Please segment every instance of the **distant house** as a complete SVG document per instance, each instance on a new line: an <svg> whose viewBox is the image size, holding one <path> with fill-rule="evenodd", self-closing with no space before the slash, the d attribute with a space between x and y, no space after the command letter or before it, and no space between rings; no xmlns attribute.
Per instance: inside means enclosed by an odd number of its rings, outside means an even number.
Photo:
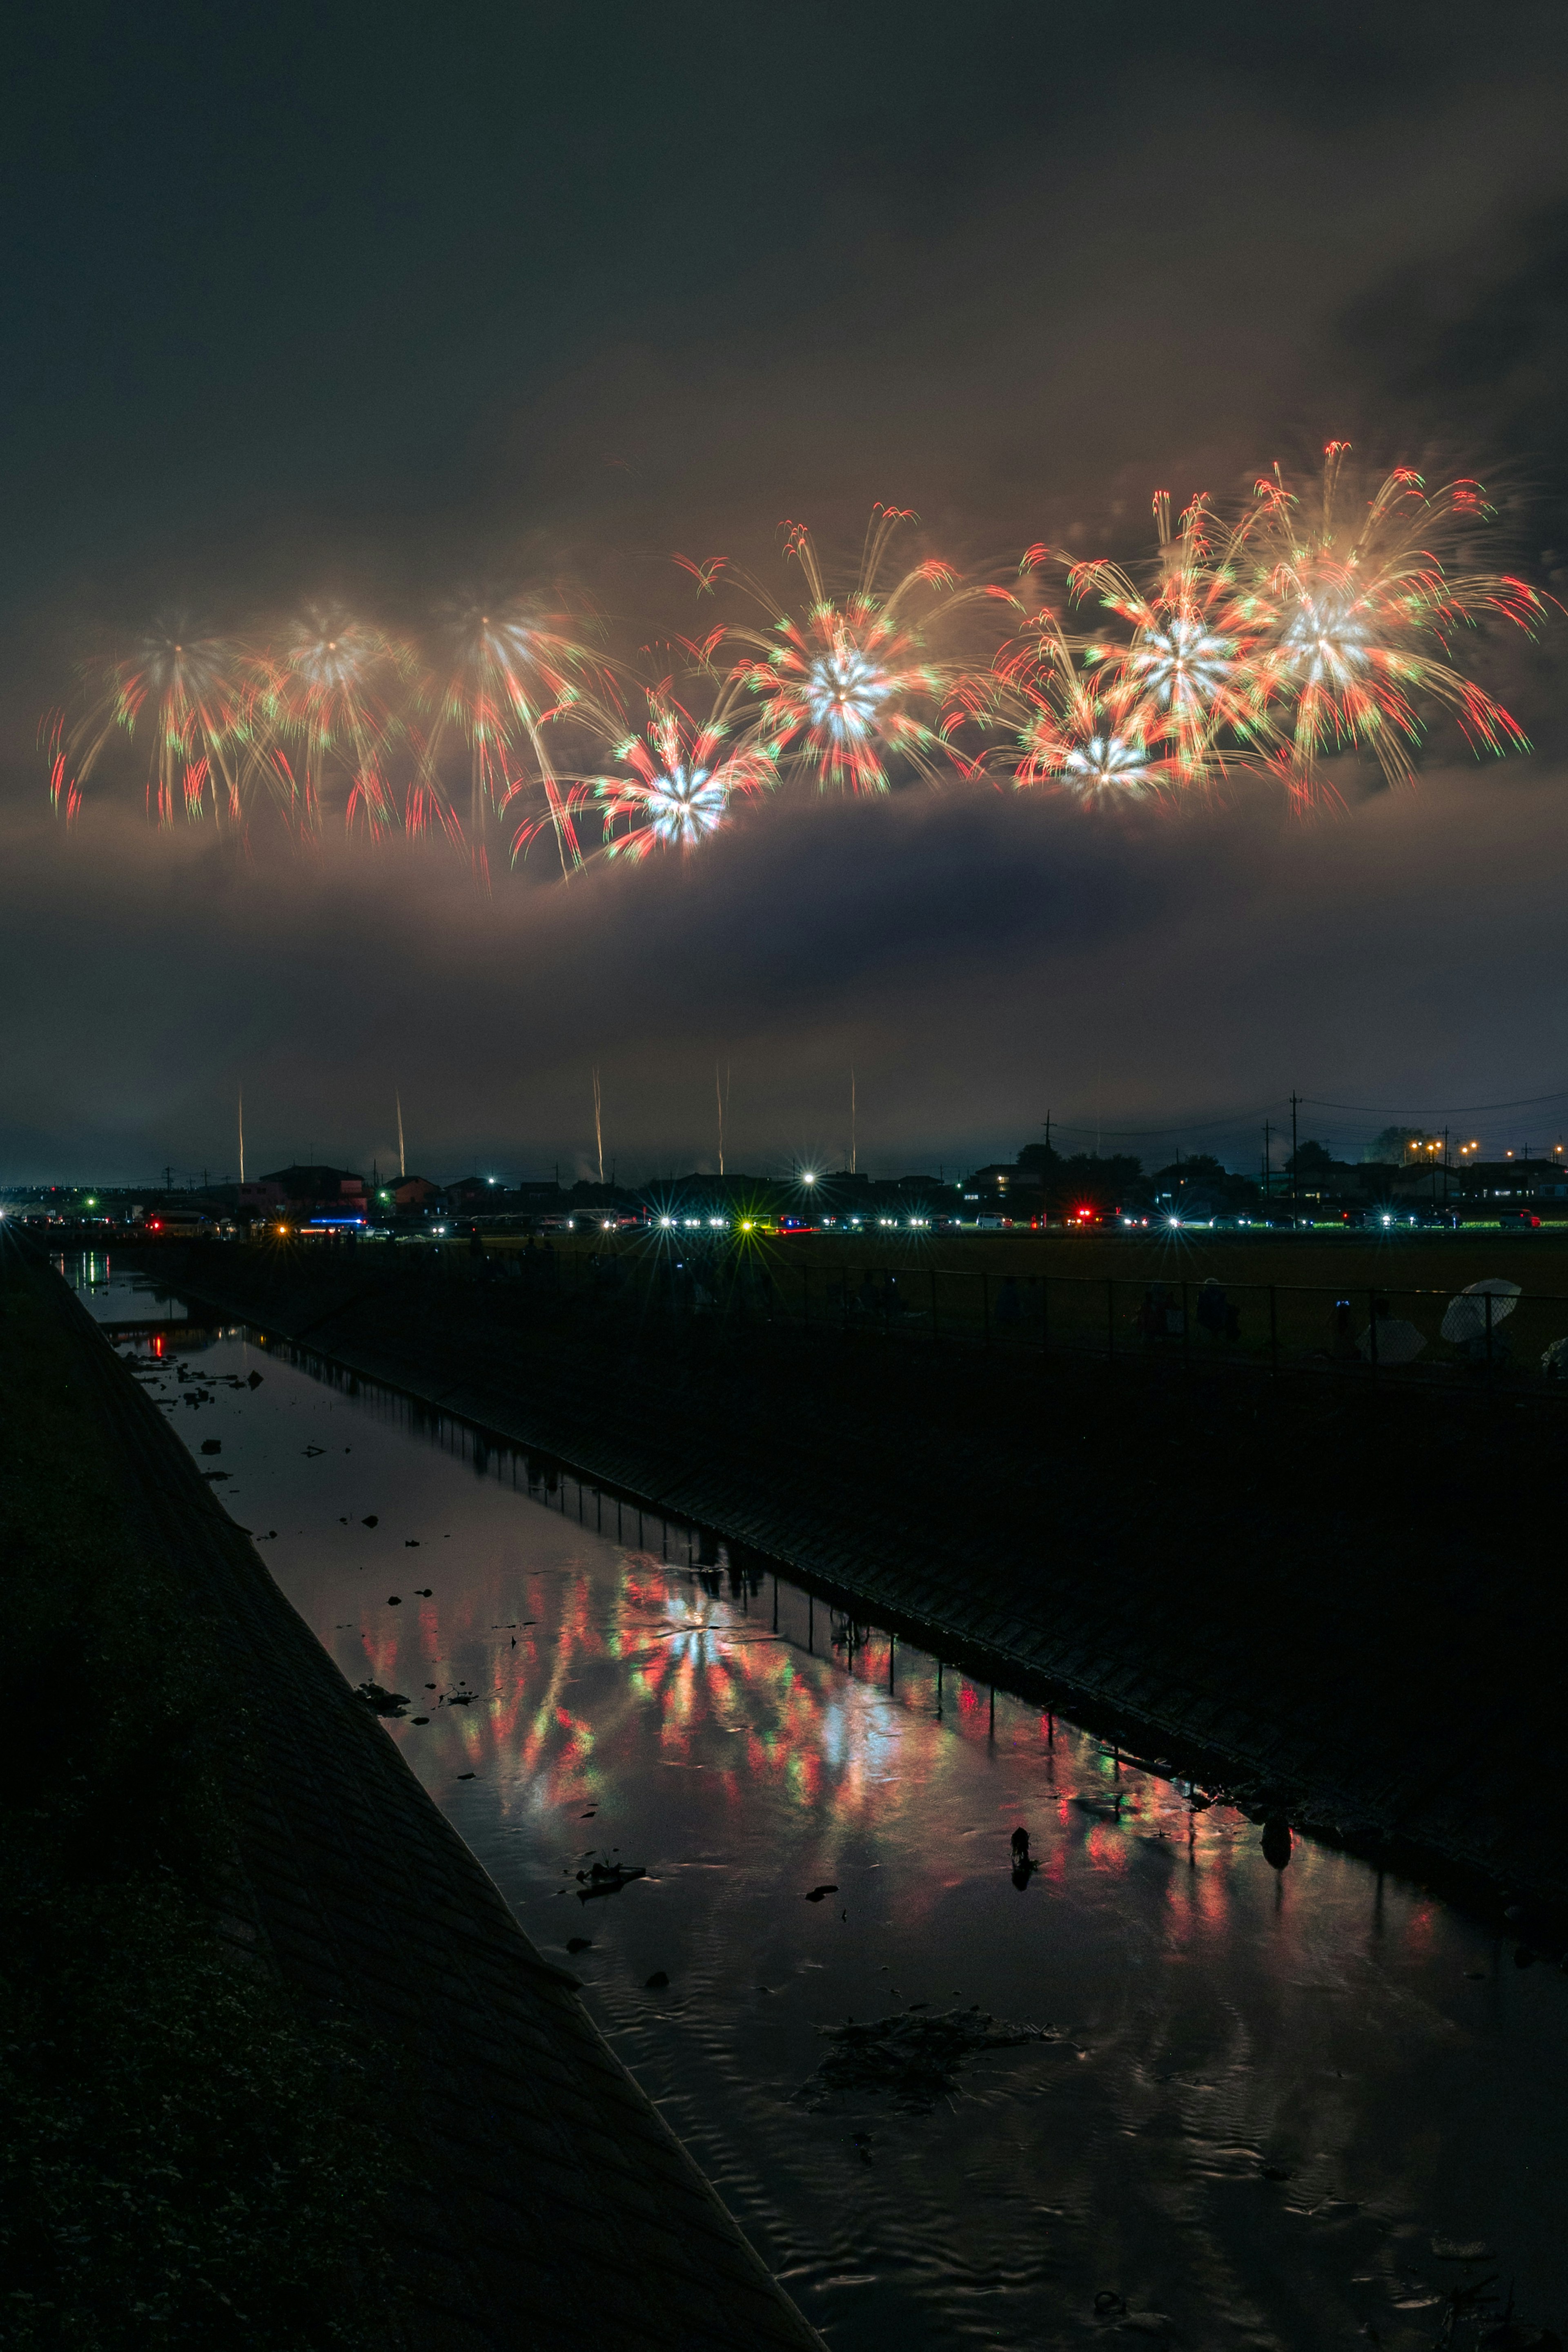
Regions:
<svg viewBox="0 0 1568 2352"><path fill-rule="evenodd" d="M382 1188L383 1192L389 1192L395 1205L401 1209L422 1209L429 1205L437 1196L441 1189L432 1181L416 1174L401 1178Z"/></svg>
<svg viewBox="0 0 1568 2352"><path fill-rule="evenodd" d="M281 1210L342 1215L364 1214L367 1207L367 1186L364 1178L353 1172L317 1164L295 1164L240 1185L239 1209L270 1213Z"/></svg>
<svg viewBox="0 0 1568 2352"><path fill-rule="evenodd" d="M1466 1197L1487 1201L1568 1199L1568 1168L1561 1157L1533 1159L1521 1152L1490 1163L1467 1161L1462 1171Z"/></svg>
<svg viewBox="0 0 1568 2352"><path fill-rule="evenodd" d="M1027 1202L1019 1201L1019 1213L1038 1213L1043 1181L1039 1170L1010 1163L993 1163L978 1169L967 1177L959 1189L966 1202L983 1202L1005 1209L1010 1201L1027 1193L1035 1196Z"/></svg>
<svg viewBox="0 0 1568 2352"><path fill-rule="evenodd" d="M471 1175L444 1186L444 1192L456 1211L473 1211L497 1202L505 1189L498 1180Z"/></svg>

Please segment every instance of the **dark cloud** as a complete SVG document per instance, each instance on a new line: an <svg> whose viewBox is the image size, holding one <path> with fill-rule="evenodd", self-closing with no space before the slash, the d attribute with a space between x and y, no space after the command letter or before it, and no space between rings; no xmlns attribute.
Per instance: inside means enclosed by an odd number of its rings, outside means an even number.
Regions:
<svg viewBox="0 0 1568 2352"><path fill-rule="evenodd" d="M251 1157L270 1163L312 1148L354 1164L393 1153L392 1087L401 1087L413 1155L447 1173L474 1156L507 1170L585 1167L591 1139L591 1068L601 1067L608 1152L634 1175L712 1154L715 1065L732 1071L731 1161L777 1166L847 1142L849 1067L856 1067L862 1162L882 1168L952 1162L1025 1141L1047 1110L1082 1129L1212 1123L1242 1159L1265 1106L1287 1093L1410 1113L1543 1092L1539 1041L1568 1009L1568 975L1556 950L1568 850L1555 819L1562 777L1524 767L1440 775L1304 826L1254 807L1113 824L977 790L858 807L776 806L685 865L593 872L566 887L523 877L482 898L463 864L431 848L244 863L184 834L169 848L125 817L71 840L36 829L0 881L0 919L28 985L26 1020L14 1023L0 1152L34 1176L57 1174L63 1115L71 1164L140 1178L162 1163L233 1171L235 1093L244 1083ZM1341 1140L1383 1123L1341 1118Z"/></svg>

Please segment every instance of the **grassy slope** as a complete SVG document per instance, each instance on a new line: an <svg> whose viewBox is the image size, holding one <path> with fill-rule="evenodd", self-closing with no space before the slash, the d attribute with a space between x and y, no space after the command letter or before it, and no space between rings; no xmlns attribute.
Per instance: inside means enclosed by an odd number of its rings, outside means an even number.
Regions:
<svg viewBox="0 0 1568 2352"><path fill-rule="evenodd" d="M0 1955L0 2090L8 2116L0 2158L0 2338L17 2347L308 2347L385 2342L381 2242L391 2180L375 2120L368 2060L335 2028L298 2014L263 1967L245 1965L212 1930L202 1898L227 1852L222 1790L224 1743L239 1734L193 1618L166 1566L135 1555L100 1467L85 1399L72 1389L70 1346L44 1287L54 1277L16 1265L0 1261L0 1569L10 1634L7 1705L1 1717L0 1861L9 1912Z"/></svg>

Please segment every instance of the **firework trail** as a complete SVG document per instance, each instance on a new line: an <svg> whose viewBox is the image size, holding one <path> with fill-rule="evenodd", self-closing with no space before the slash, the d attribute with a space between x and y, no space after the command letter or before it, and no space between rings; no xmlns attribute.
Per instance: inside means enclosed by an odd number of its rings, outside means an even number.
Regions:
<svg viewBox="0 0 1568 2352"><path fill-rule="evenodd" d="M243 820L247 786L256 772L254 700L239 650L227 639L192 635L178 626L150 632L133 655L98 670L83 713L73 726L57 713L47 727L51 797L70 819L79 814L88 784L106 751L120 738L150 747L146 787L148 810L161 825L172 825L178 813L194 820L208 811L238 825Z"/></svg>
<svg viewBox="0 0 1568 2352"><path fill-rule="evenodd" d="M395 803L389 763L405 732L397 705L414 670L413 655L378 629L334 608L312 608L282 633L277 645L253 656L251 667L259 683L255 703L267 729L266 755L281 780L305 834L318 831L329 777L339 771L349 780L343 816L350 831L360 821L373 837L386 834L394 820Z"/></svg>
<svg viewBox="0 0 1568 2352"><path fill-rule="evenodd" d="M941 702L957 675L957 665L934 656L927 639L959 610L991 593L984 587L959 587L953 571L935 561L910 569L885 594L877 586L891 540L902 524L915 519L906 510L879 506L873 510L856 583L845 592L830 593L810 533L803 525L787 524L786 557L799 564L810 594L804 611L797 615L777 605L759 584L741 576L742 583L773 618L767 631L736 625L725 634L738 656L735 675L761 705L755 730L758 743L782 770L807 773L823 793L881 793L890 787L890 764L903 762L931 780L951 761L937 723Z"/></svg>
<svg viewBox="0 0 1568 2352"><path fill-rule="evenodd" d="M549 725L579 701L583 677L595 674L589 651L569 635L564 615L543 615L527 604L468 608L455 616L449 627L443 671L420 698L434 714L408 801L408 824L413 833L435 823L455 835L463 824L443 780L444 765L456 744L467 771L467 841L477 869L487 873L488 821L522 798L542 803L542 823L554 835L563 875L582 862L568 797L559 780L549 740Z"/></svg>

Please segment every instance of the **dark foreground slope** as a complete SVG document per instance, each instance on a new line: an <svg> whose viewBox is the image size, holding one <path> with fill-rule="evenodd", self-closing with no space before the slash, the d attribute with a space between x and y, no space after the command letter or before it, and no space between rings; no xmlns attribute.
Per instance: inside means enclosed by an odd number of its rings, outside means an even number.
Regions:
<svg viewBox="0 0 1568 2352"><path fill-rule="evenodd" d="M9 1437L1 1494L5 1583L16 1634L1 1822L11 1915L3 1973L8 2009L5 2337L23 2345L385 2345L467 2352L580 2344L741 2352L817 2344L672 2135L591 2025L570 1979L535 1952L483 1872L213 1498L183 1449L56 1278L11 1258L0 1269L0 1365Z"/></svg>
<svg viewBox="0 0 1568 2352"><path fill-rule="evenodd" d="M328 1256L217 1247L160 1257L162 1273L225 1310L765 1553L849 1604L921 1634L1018 1689L1075 1703L1098 1724L1355 1843L1442 1859L1497 1900L1521 1890L1568 1902L1568 1831L1533 1798L1568 1762L1563 1701L1561 1497L1565 1424L1556 1398L1334 1383L1315 1375L1188 1377L1145 1366L758 1326L727 1330L573 1287L558 1293L517 1281L402 1271L412 1252Z"/></svg>

